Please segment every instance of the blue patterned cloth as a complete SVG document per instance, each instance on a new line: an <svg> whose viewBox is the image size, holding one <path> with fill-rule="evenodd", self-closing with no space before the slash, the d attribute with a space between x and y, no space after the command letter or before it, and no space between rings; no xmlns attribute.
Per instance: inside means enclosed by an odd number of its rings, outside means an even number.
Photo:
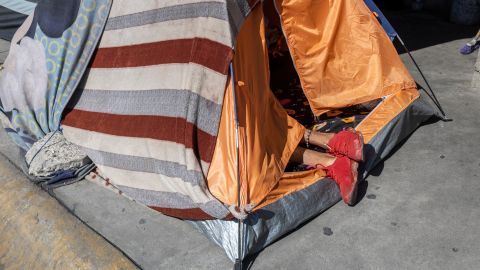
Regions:
<svg viewBox="0 0 480 270"><path fill-rule="evenodd" d="M59 129L62 114L72 95L84 73L105 26L112 2L111 0L78 0L72 1L53 0L49 1L40 1L35 10L30 28L23 39L18 44L13 44L16 55L9 61L21 61L17 59L35 58L40 67L33 71L29 70L33 64L27 62L25 66L26 72L12 68L18 64L14 64L9 71L8 60L5 64L5 70L0 78L0 113L4 113L0 117L10 135L18 145L24 149L28 150L34 142L40 139L48 133ZM42 76L46 76L46 87L32 85L31 81L41 83ZM16 81L20 82L18 89L12 90L11 85L15 85ZM42 65L46 66L46 74L37 74L42 73ZM43 49L44 53L35 53L36 48ZM8 91L15 91L12 93L5 93Z"/></svg>

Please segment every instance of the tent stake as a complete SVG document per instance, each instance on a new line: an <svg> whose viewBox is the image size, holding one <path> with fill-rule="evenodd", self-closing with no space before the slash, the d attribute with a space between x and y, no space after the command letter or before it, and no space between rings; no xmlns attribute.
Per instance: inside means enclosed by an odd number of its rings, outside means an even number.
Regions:
<svg viewBox="0 0 480 270"><path fill-rule="evenodd" d="M447 118L446 114L443 109L434 92L425 76L409 50L401 38L398 34L396 36L404 49L420 74L422 78L426 84L432 96L428 95L432 100L442 114L445 121L451 121L451 119ZM426 92L425 88L423 90Z"/></svg>
<svg viewBox="0 0 480 270"><path fill-rule="evenodd" d="M230 62L230 68L232 88L232 92L234 104L234 108L235 130L236 134L235 139L236 151L236 155L237 187L237 207L239 211L241 208L241 190L240 171L240 167L239 160L240 162L239 147L239 123L237 106L236 87L234 72L233 66L233 62ZM238 219L238 234L237 245L238 249L237 252L237 257L235 260L234 270L242 270L242 239L243 239L242 234L242 225L243 221L240 219Z"/></svg>

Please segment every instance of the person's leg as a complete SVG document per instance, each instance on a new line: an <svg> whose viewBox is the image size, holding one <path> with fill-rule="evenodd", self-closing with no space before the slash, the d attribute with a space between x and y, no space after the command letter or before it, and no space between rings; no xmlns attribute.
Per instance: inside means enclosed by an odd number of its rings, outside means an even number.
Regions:
<svg viewBox="0 0 480 270"><path fill-rule="evenodd" d="M460 49L460 53L463 54L469 54L473 52L480 47L480 29L475 36Z"/></svg>
<svg viewBox="0 0 480 270"><path fill-rule="evenodd" d="M356 201L356 196L358 185L358 175L357 171L358 167L358 163L345 156L337 157L328 154L306 149L302 147L297 147L290 160L293 162L309 165L318 168L324 169L328 177L332 178L336 182L340 189L341 196L344 202L352 206Z"/></svg>
<svg viewBox="0 0 480 270"><path fill-rule="evenodd" d="M328 143L335 135L335 133L324 133L316 131L311 131L310 135L309 132L305 132L303 139L304 144L308 139L310 145L311 144L318 146L323 148L327 150L329 150Z"/></svg>
<svg viewBox="0 0 480 270"><path fill-rule="evenodd" d="M480 29L475 36L474 39L478 41L479 39L480 41Z"/></svg>
<svg viewBox="0 0 480 270"><path fill-rule="evenodd" d="M356 161L363 161L363 144L364 146L363 136L358 132L353 129L349 129L336 133L324 133L316 131L307 130L304 135L303 139L303 143L306 143L324 148L330 153L336 156L339 155L346 156Z"/></svg>
<svg viewBox="0 0 480 270"><path fill-rule="evenodd" d="M336 161L336 157L326 153L323 153L307 149L299 146L295 150L290 159L290 161L299 164L303 164L315 167L319 165L323 167L327 167L331 165Z"/></svg>

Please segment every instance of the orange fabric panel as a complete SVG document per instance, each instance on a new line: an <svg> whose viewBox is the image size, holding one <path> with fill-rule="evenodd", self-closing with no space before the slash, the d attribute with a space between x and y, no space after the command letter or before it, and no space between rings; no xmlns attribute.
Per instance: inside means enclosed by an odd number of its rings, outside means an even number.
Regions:
<svg viewBox="0 0 480 270"><path fill-rule="evenodd" d="M421 95L416 88L411 88L405 90L389 96L380 104L376 107L374 111L369 114L356 128L356 130L361 131L364 137L366 144L387 124L415 100Z"/></svg>
<svg viewBox="0 0 480 270"><path fill-rule="evenodd" d="M277 186L270 192L260 205L257 205L254 210L259 209L276 201L291 193L301 190L315 183L324 179L325 175L325 171L321 170L307 170L309 171L295 172L290 172L284 173L280 179Z"/></svg>
<svg viewBox="0 0 480 270"><path fill-rule="evenodd" d="M233 62L236 79L239 83L237 87L238 112L240 124L240 142L241 188L242 192L241 201L242 205L249 203L260 204L278 184L289 158L303 136L305 128L288 115L276 99L269 87L269 79L268 56L265 39L262 8L260 6L254 9L244 24L237 38L237 48ZM216 198L228 205L233 205L237 203L236 159L235 138L234 106L231 85L229 81L226 91L216 146L207 178L209 190Z"/></svg>
<svg viewBox="0 0 480 270"><path fill-rule="evenodd" d="M377 20L362 0L275 0L281 19L284 32L303 88L313 112L317 115L334 108L340 108L361 103L392 94L404 89L415 87L415 83L400 59L393 45Z"/></svg>

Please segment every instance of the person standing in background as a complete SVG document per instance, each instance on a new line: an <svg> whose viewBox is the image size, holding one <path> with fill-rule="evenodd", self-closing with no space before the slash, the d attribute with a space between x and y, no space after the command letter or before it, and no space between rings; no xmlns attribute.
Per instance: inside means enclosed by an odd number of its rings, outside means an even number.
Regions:
<svg viewBox="0 0 480 270"><path fill-rule="evenodd" d="M480 30L479 30L473 39L468 42L460 49L460 53L465 55L469 54L473 52L480 47Z"/></svg>

